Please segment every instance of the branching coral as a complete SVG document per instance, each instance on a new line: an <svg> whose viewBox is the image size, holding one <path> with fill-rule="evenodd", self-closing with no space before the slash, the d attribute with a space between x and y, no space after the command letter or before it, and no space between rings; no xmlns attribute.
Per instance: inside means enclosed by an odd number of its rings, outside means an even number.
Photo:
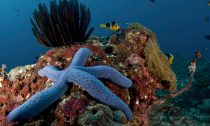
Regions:
<svg viewBox="0 0 210 126"><path fill-rule="evenodd" d="M88 28L90 21L90 10L84 4L80 4L79 5L78 0L60 0L58 5L56 1L57 0L52 0L50 3L50 13L48 10L47 6L44 4L39 4L39 9L34 11L33 15L34 19L30 19L33 26L32 30L38 42L45 46L50 47L55 47L74 44L75 43L83 43L90 35L93 32L94 28L91 28L89 31Z"/></svg>

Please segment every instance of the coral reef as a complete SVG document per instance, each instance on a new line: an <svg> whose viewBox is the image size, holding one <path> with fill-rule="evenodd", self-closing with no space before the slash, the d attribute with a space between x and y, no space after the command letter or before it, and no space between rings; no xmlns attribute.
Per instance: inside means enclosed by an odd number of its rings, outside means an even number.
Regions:
<svg viewBox="0 0 210 126"><path fill-rule="evenodd" d="M6 116L10 110L11 111L14 108L21 104L23 102L27 100L28 98L39 90L44 88L44 81L46 81L46 79L42 79L39 77L34 69L29 69L31 70L26 71L21 74L21 76L17 76L11 81L7 79L5 79L0 83L2 83L2 87L0 89L0 107L1 105L0 113L1 117L0 118L0 125L4 126L6 123ZM26 70L25 69L25 67L19 67L18 69L22 71ZM11 123L11 125L15 125L17 123ZM19 68L23 68L24 69L19 69ZM14 74L16 75L20 74L18 73L19 74ZM28 76L29 75L31 76Z"/></svg>
<svg viewBox="0 0 210 126"><path fill-rule="evenodd" d="M77 125L78 116L84 113L87 109L87 107L90 103L86 97L82 95L79 96L73 95L63 99L63 100L57 107L55 111L55 116L56 120L54 124L57 125Z"/></svg>
<svg viewBox="0 0 210 126"><path fill-rule="evenodd" d="M160 89L166 89L172 91L176 90L176 77L171 68L167 60L160 50L157 42L156 38L152 32L146 28L140 25L139 24L137 28L135 25L135 28L131 27L124 31L125 39L121 42L117 42L119 43L115 48L113 54L116 55L112 58L114 66L123 72L133 80L134 86L130 90L130 105L133 109L136 120L130 125L149 125L149 121L147 117L149 112L151 108L150 107L157 99L155 92L155 90ZM159 62L158 71L157 72L153 72L149 69L148 64L154 64L155 62ZM141 38L141 35L147 36L149 38L143 39ZM165 60L165 62L160 62L162 61L158 59L161 58ZM150 45L153 45L153 48L150 48ZM152 54L154 59L150 58Z"/></svg>
<svg viewBox="0 0 210 126"><path fill-rule="evenodd" d="M84 43L84 42L90 35L93 32L94 28L91 28L89 31L88 28L90 21L90 10L84 4L80 4L79 5L78 0L60 0L58 4L57 4L56 0L52 0L50 3L50 11L48 11L47 5L43 4L39 4L39 9L34 11L33 15L34 19L30 19L33 26L32 30L38 42L43 45L49 47L55 47L67 45L71 45L77 43Z"/></svg>
<svg viewBox="0 0 210 126"><path fill-rule="evenodd" d="M88 68L98 65L107 65L116 69L126 77L132 80L133 84L132 88L123 88L115 85L110 81L106 79L100 79L108 89L118 96L121 99L130 107L133 113L133 120L128 120L126 119L123 111L116 110L115 108L104 105L98 105L99 101L92 97L88 92L84 90L78 85L72 84L68 84L66 93L39 115L35 118L28 120L8 123L9 126L22 125L44 125L48 126L55 125L59 126L68 125L73 126L78 125L80 119L81 124L86 122L91 124L98 123L98 125L103 126L108 123L110 124L114 123L127 126L146 126L150 125L150 121L148 117L151 110L151 107L158 98L156 94L156 90L173 90L176 86L174 82L176 79L169 64L160 63L161 69L159 69L162 73L167 72L172 74L167 74L174 79L168 81L166 87L165 76L157 76L157 74L153 73L149 70L148 64L152 59L146 59L145 50L150 43L157 43L155 35L149 30L141 25L138 25L138 27L125 29L115 32L111 37L93 37L87 40L88 43L82 45L76 44L70 47L63 47L51 49L38 59L34 68L27 72L22 76L11 81L8 80L9 85L5 86L3 85L0 90L13 90L13 92L20 92L22 95L23 89L25 91L24 95L20 97L17 93L0 92L0 95L10 100L3 101L1 106L5 106L0 112L5 112L1 116L5 123L5 118L12 109L22 104L23 103L34 94L40 91L54 86L56 84L44 77L42 78L37 75L37 72L44 67L50 65L55 66L59 69L67 69L70 63L72 63L74 54L81 48L87 48L91 50L94 55L89 57L84 65ZM109 117L106 116L109 122L103 124L98 120L105 121L100 119L100 117L106 117L100 114L95 121L85 115L93 106L98 106L102 108L106 107L108 113L112 115ZM88 100L88 105L84 104L79 104L82 102L69 102L70 108L69 115L65 115L63 107L68 100L72 100L73 98L77 99L84 98ZM75 109L77 114L70 114L75 112L70 109L78 105L80 107ZM160 52L158 45L157 45L155 50L150 50L152 51ZM164 54L153 54L160 58ZM105 51L108 46L112 46L111 50ZM30 72L32 76L25 76ZM165 70L169 67L168 71ZM16 99L20 99L17 102Z"/></svg>

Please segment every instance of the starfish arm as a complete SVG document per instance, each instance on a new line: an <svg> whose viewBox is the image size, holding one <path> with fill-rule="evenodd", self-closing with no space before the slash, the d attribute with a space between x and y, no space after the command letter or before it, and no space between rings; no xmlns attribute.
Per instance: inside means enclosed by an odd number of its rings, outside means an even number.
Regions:
<svg viewBox="0 0 210 126"><path fill-rule="evenodd" d="M87 48L80 48L75 54L73 58L72 62L70 66L84 66L88 57L92 55L92 52Z"/></svg>
<svg viewBox="0 0 210 126"><path fill-rule="evenodd" d="M56 84L47 89L44 90L37 93L31 97L25 102L21 105L11 111L7 117L7 121L15 121L22 120L34 117L38 115L39 114L50 105L60 98L60 97L64 95L64 94L67 89L67 85L63 82L65 81L59 79L60 83L61 84Z"/></svg>
<svg viewBox="0 0 210 126"><path fill-rule="evenodd" d="M75 68L76 68L89 73L96 77L97 78L103 78L108 79L117 84L118 86L125 87L127 88L132 86L132 81L120 73L120 72L113 68L108 66L102 65L98 66L88 67L75 66Z"/></svg>
<svg viewBox="0 0 210 126"><path fill-rule="evenodd" d="M128 119L130 119L133 117L132 112L128 106L120 99L114 94L106 87L105 88L104 84L92 75L86 72L82 71L81 70L72 68L68 75L69 75L70 79L73 83L77 83L79 85L84 89L94 98L107 105L111 106L116 109L118 109L124 111Z"/></svg>
<svg viewBox="0 0 210 126"><path fill-rule="evenodd" d="M63 71L60 71L56 68L58 67L52 66L45 66L45 67L38 71L38 75L42 77L47 77L54 82L56 82L60 76L62 72Z"/></svg>

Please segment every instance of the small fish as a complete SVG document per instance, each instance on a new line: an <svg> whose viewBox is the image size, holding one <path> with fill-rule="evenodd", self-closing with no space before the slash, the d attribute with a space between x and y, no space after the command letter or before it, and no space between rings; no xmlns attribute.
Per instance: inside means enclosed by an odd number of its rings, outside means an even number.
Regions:
<svg viewBox="0 0 210 126"><path fill-rule="evenodd" d="M201 58L201 52L199 50L195 52L195 57L196 59Z"/></svg>
<svg viewBox="0 0 210 126"><path fill-rule="evenodd" d="M149 1L155 3L155 0L151 0Z"/></svg>
<svg viewBox="0 0 210 126"><path fill-rule="evenodd" d="M113 31L116 31L120 29L120 25L113 21L111 21L111 22L103 24L98 25L102 28L106 28L109 29Z"/></svg>
<svg viewBox="0 0 210 126"><path fill-rule="evenodd" d="M194 61L191 61L190 65L188 67L189 71L192 77L196 70L196 60L192 60Z"/></svg>
<svg viewBox="0 0 210 126"><path fill-rule="evenodd" d="M174 56L170 53L166 53L167 59L168 57L169 64L172 64L174 59Z"/></svg>
<svg viewBox="0 0 210 126"><path fill-rule="evenodd" d="M210 6L210 1L208 1L208 6Z"/></svg>
<svg viewBox="0 0 210 126"><path fill-rule="evenodd" d="M210 35L205 35L204 37L208 40L210 40Z"/></svg>

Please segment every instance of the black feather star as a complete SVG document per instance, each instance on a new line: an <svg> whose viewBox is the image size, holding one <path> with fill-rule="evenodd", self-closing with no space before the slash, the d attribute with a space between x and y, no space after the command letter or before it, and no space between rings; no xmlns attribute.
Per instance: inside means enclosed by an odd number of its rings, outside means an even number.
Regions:
<svg viewBox="0 0 210 126"><path fill-rule="evenodd" d="M33 33L35 36L38 42L47 47L55 47L66 46L70 46L77 43L81 44L85 42L93 31L95 29L91 27L88 31L88 27L90 23L90 10L84 4L78 3L78 0L60 0L58 4L57 4L56 0L52 0L50 3L50 9L48 10L47 6L44 4L39 4L38 9L33 12L33 20L31 17L32 29Z"/></svg>

